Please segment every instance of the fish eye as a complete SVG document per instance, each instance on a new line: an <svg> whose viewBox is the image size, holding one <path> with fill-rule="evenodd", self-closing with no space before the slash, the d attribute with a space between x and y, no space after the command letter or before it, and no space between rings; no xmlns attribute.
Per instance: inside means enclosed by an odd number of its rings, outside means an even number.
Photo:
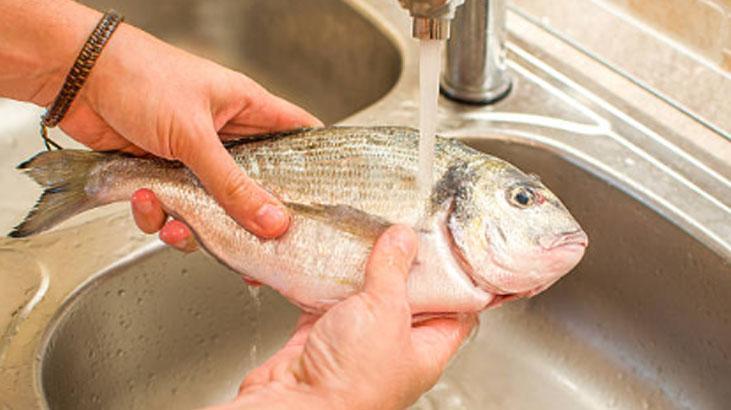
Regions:
<svg viewBox="0 0 731 410"><path fill-rule="evenodd" d="M508 191L508 199L511 204L519 208L526 208L530 207L534 205L536 201L536 194L533 189L525 186L517 186Z"/></svg>

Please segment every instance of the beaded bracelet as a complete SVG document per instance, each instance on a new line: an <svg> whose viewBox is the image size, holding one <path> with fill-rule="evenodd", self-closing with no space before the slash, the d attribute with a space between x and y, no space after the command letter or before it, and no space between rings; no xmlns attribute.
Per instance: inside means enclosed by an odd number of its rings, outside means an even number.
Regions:
<svg viewBox="0 0 731 410"><path fill-rule="evenodd" d="M48 137L47 128L52 128L60 123L87 79L91 70L106 44L122 21L123 17L113 10L109 10L104 15L85 43L67 76L61 90L50 107L41 117L40 126L40 134L47 150L63 148Z"/></svg>

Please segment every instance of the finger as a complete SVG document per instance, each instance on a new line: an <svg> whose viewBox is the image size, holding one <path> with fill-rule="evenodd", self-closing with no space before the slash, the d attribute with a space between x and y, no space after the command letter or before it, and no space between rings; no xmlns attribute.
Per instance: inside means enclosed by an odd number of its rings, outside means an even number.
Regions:
<svg viewBox="0 0 731 410"><path fill-rule="evenodd" d="M131 205L134 219L137 226L145 233L150 234L159 231L163 226L167 217L154 193L148 189L140 189L135 191L131 198Z"/></svg>
<svg viewBox="0 0 731 410"><path fill-rule="evenodd" d="M198 177L206 188L234 220L256 235L265 238L273 238L282 235L289 226L290 218L285 208L270 194L258 185L241 170L221 143L216 133L212 129L208 137L197 140L201 143L182 147L177 154L180 158Z"/></svg>
<svg viewBox="0 0 731 410"><path fill-rule="evenodd" d="M272 381L277 380L281 382L295 382L291 373L288 373L291 363L300 357L304 348L303 344L295 345L287 344L261 365L252 370L250 373L246 375L239 388L239 394L245 393L247 389L254 387L268 384Z"/></svg>
<svg viewBox="0 0 731 410"><path fill-rule="evenodd" d="M320 127L324 125L320 120L302 108L282 98L267 92L268 98L261 101L262 105L262 112L270 112L275 113L272 125L273 130L284 130L303 127Z"/></svg>
<svg viewBox="0 0 731 410"><path fill-rule="evenodd" d="M197 245L191 231L186 224L178 220L172 219L165 223L160 231L159 236L163 242L181 251L188 253L195 251L197 249Z"/></svg>
<svg viewBox="0 0 731 410"><path fill-rule="evenodd" d="M421 366L424 375L435 382L441 374L451 358L469 335L478 322L477 316L473 314L452 318L439 318L430 320L415 326L412 331L412 342L416 356L417 365Z"/></svg>
<svg viewBox="0 0 731 410"><path fill-rule="evenodd" d="M236 86L231 88L235 94L231 96L233 100L242 100L248 103L218 131L243 135L255 133L276 131L307 127L318 127L324 125L321 121L307 111L296 105L270 93L264 88L242 75L237 74L236 81Z"/></svg>
<svg viewBox="0 0 731 410"><path fill-rule="evenodd" d="M278 376L284 378L292 363L301 355L308 336L311 329L318 317L308 314L302 314L297 323L293 334L283 347L261 365L249 373L242 382L240 386L239 393L243 392L248 388L268 383L270 381Z"/></svg>
<svg viewBox="0 0 731 410"><path fill-rule="evenodd" d="M398 298L403 299L405 295L408 272L417 252L417 236L411 228L403 225L395 225L386 230L376 242L366 267L365 293L387 298Z"/></svg>
<svg viewBox="0 0 731 410"><path fill-rule="evenodd" d="M139 157L149 155L149 153L141 148L131 143L117 150L134 156L135 156Z"/></svg>
<svg viewBox="0 0 731 410"><path fill-rule="evenodd" d="M254 287L259 287L261 286L261 282L259 282L246 276L242 276L243 281L249 286Z"/></svg>

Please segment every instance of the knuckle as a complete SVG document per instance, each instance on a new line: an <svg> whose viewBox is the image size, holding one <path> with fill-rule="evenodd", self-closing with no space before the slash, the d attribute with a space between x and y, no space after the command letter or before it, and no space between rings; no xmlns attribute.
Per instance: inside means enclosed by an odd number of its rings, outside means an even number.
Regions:
<svg viewBox="0 0 731 410"><path fill-rule="evenodd" d="M400 295L389 292L376 292L368 295L364 303L364 304L368 311L374 312L378 312L382 311L387 312L390 317L401 317L409 314L410 310L408 303L405 298L400 296Z"/></svg>
<svg viewBox="0 0 731 410"><path fill-rule="evenodd" d="M221 201L225 206L235 206L260 201L259 189L242 171L232 166L225 175L222 185L222 190L219 194L222 196Z"/></svg>
<svg viewBox="0 0 731 410"><path fill-rule="evenodd" d="M378 314L383 303L377 295L359 295L359 297L355 298L353 303L358 314L360 325L367 327L371 325L379 324L379 316Z"/></svg>
<svg viewBox="0 0 731 410"><path fill-rule="evenodd" d="M182 135L172 135L168 137L167 148L168 154L170 158L184 162L184 163L193 164L197 163L199 150L193 149L190 138Z"/></svg>

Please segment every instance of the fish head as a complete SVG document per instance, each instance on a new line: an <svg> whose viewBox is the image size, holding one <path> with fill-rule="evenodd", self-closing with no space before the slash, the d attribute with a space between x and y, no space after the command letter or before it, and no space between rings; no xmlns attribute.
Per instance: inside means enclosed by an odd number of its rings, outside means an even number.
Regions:
<svg viewBox="0 0 731 410"><path fill-rule="evenodd" d="M576 266L581 259L588 244L588 237L560 200L533 175L527 175L506 162L493 159L473 166L459 188L455 190L447 225L453 241L453 249L461 265L479 287L491 293L505 297L533 296L545 289Z"/></svg>

